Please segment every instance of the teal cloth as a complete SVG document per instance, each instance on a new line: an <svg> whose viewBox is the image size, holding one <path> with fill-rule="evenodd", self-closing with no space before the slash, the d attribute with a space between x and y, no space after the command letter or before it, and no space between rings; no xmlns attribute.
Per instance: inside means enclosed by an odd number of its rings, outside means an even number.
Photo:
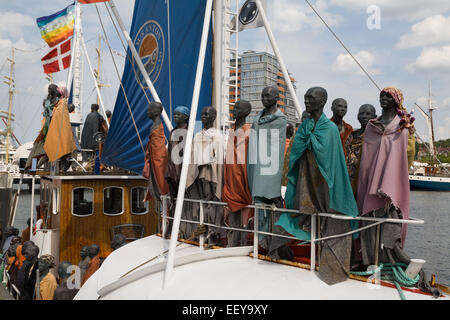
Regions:
<svg viewBox="0 0 450 320"><path fill-rule="evenodd" d="M284 153L286 138L286 128L287 122L285 114L278 109L274 114L263 116L264 109L255 119L253 123L249 138L249 143L247 167L249 187L253 198L258 197L262 197L270 199L281 197L281 183L284 158Z"/></svg>
<svg viewBox="0 0 450 320"><path fill-rule="evenodd" d="M289 160L288 181L285 197L286 208L290 209L294 209L294 202L299 172L299 161L304 152L308 149L313 151L316 160L320 171L323 177L327 181L329 192L330 208L345 215L353 217L359 216L356 202L352 191L340 138L339 130L335 124L322 114L314 128L315 121L310 118L303 121L298 130L294 138ZM309 240L311 234L300 229L298 223L299 216L294 216L290 213L284 213L276 223L276 225L283 227L287 232L302 240ZM351 223L352 229L356 229L358 225L356 220ZM358 234L354 234L352 238L357 238Z"/></svg>

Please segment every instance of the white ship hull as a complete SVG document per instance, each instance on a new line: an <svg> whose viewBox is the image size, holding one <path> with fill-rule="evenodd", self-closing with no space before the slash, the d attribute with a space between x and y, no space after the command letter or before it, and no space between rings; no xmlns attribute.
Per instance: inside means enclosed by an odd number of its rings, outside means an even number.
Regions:
<svg viewBox="0 0 450 320"><path fill-rule="evenodd" d="M133 242L114 251L103 263L101 267L82 287L75 298L79 300L103 299L108 300L155 300L159 299L182 300L210 299L215 300L288 300L292 299L349 300L400 300L397 289L376 284L350 279L332 286L326 284L318 278L317 273L299 268L252 258L247 254L252 251L252 247L202 250L196 246L184 243L177 248L174 273L167 286L163 288L164 271L166 258L161 256L135 270L120 280L123 275L142 263L159 255L169 248L169 241L154 235ZM407 300L422 300L433 299L430 295L403 290Z"/></svg>

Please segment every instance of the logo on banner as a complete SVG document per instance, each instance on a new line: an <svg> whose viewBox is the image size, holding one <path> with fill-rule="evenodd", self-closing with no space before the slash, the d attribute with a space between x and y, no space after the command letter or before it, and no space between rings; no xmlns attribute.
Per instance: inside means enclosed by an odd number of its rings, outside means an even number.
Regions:
<svg viewBox="0 0 450 320"><path fill-rule="evenodd" d="M164 32L159 24L154 20L149 20L143 24L137 33L134 44L149 77L153 84L157 81L164 62L165 50ZM136 69L136 77L141 86L147 88L145 81L141 73Z"/></svg>

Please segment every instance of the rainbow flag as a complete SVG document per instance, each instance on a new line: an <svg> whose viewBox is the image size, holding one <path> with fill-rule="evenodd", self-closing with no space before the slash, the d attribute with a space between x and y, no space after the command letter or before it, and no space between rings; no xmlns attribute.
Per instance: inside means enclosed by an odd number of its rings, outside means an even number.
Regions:
<svg viewBox="0 0 450 320"><path fill-rule="evenodd" d="M102 2L106 2L110 0L79 0L80 3L84 4L88 4Z"/></svg>
<svg viewBox="0 0 450 320"><path fill-rule="evenodd" d="M73 35L75 14L75 7L73 3L64 9L54 14L47 16L41 17L36 19L42 37L47 43L49 47L53 47L59 43L65 40Z"/></svg>

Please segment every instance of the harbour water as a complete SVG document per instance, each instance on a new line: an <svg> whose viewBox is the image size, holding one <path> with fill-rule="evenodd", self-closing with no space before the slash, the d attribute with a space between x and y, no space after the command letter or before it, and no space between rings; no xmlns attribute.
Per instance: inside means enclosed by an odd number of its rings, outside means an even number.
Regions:
<svg viewBox="0 0 450 320"><path fill-rule="evenodd" d="M408 228L405 250L408 255L412 258L417 258L426 260L424 267L428 281L432 274L436 274L437 282L449 286L450 282L450 210L448 205L450 202L450 192L411 191L411 209L410 216L416 218L426 221L423 225L410 225ZM19 201L14 226L20 229L20 233L26 226L26 222L30 215L31 194L24 185ZM39 187L37 184L34 201L35 205L39 204Z"/></svg>

